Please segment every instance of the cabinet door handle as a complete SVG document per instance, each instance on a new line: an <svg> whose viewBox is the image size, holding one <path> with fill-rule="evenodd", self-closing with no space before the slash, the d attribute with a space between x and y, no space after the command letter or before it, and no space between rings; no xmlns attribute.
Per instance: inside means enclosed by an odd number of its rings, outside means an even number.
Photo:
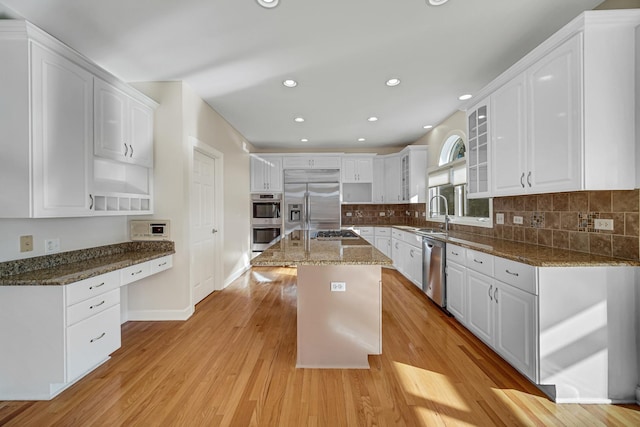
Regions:
<svg viewBox="0 0 640 427"><path fill-rule="evenodd" d="M490 285L490 287L488 291L489 296L492 301L493 301L492 293L493 285Z"/></svg>
<svg viewBox="0 0 640 427"><path fill-rule="evenodd" d="M520 181L522 188L525 188L524 181L525 173L523 172L521 176Z"/></svg>
<svg viewBox="0 0 640 427"><path fill-rule="evenodd" d="M496 287L494 291L494 298L496 303L498 303L498 299L497 297L498 291L498 287Z"/></svg>
<svg viewBox="0 0 640 427"><path fill-rule="evenodd" d="M90 205L89 209L92 210L94 205L94 199L92 195L93 194L89 194L90 201Z"/></svg>
<svg viewBox="0 0 640 427"><path fill-rule="evenodd" d="M483 264L483 261L478 260L474 258L474 262L478 263L479 264Z"/></svg>
<svg viewBox="0 0 640 427"><path fill-rule="evenodd" d="M93 309L102 305L105 303L105 300L101 301L100 303L93 305L88 308Z"/></svg>
<svg viewBox="0 0 640 427"><path fill-rule="evenodd" d="M451 253L455 256L459 256L459 253L452 251Z"/></svg>
<svg viewBox="0 0 640 427"><path fill-rule="evenodd" d="M519 275L519 273L515 272L517 273L512 272L507 269L505 270L508 274L518 277Z"/></svg>
<svg viewBox="0 0 640 427"><path fill-rule="evenodd" d="M127 157L128 153L128 147L126 143L123 143L123 144L125 148L125 157Z"/></svg>
<svg viewBox="0 0 640 427"><path fill-rule="evenodd" d="M94 286L90 286L89 289L92 290L96 288L103 287L101 286L105 285L105 282L103 282L99 284Z"/></svg>
<svg viewBox="0 0 640 427"><path fill-rule="evenodd" d="M92 343L101 339L106 335L106 332L103 332L101 335L95 338L92 338L90 341L90 343Z"/></svg>
<svg viewBox="0 0 640 427"><path fill-rule="evenodd" d="M134 150L131 144L129 145L130 149L130 153L129 157L131 158L133 156L134 152Z"/></svg>
<svg viewBox="0 0 640 427"><path fill-rule="evenodd" d="M132 272L131 275L132 276L139 274L143 272L143 270L140 270L136 272Z"/></svg>
<svg viewBox="0 0 640 427"><path fill-rule="evenodd" d="M414 249L410 250L410 255L413 259L414 255L414 250L412 250Z"/></svg>
<svg viewBox="0 0 640 427"><path fill-rule="evenodd" d="M529 171L527 177L527 182L530 188L531 187L532 187L531 181L531 177L532 173L533 172Z"/></svg>

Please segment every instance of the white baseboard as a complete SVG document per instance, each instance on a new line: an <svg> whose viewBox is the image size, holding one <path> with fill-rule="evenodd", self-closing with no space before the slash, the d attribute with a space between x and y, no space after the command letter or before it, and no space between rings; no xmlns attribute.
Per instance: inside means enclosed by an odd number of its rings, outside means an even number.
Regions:
<svg viewBox="0 0 640 427"><path fill-rule="evenodd" d="M128 321L175 321L177 320L182 321L186 320L192 316L194 312L194 306L190 306L181 310L129 310L127 317Z"/></svg>
<svg viewBox="0 0 640 427"><path fill-rule="evenodd" d="M223 288L225 288L231 284L231 283L237 279L243 274L247 272L251 267L251 266L252 265L248 264L242 268L233 273L226 279L224 283Z"/></svg>

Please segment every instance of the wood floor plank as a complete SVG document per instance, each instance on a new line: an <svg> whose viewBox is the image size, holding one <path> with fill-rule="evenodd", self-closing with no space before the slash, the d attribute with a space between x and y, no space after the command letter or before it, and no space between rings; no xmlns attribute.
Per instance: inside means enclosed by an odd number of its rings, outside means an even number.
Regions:
<svg viewBox="0 0 640 427"><path fill-rule="evenodd" d="M296 369L296 274L293 268L256 268L242 276L223 291L216 292L197 305L194 315L187 322L128 322L122 326L122 348L115 352L110 360L56 398L47 402L0 402L0 425L15 426L218 426L422 426L631 426L640 425L640 407L633 405L555 405L527 380L463 327L436 307L414 286L393 270L383 269L383 355L369 356L370 370Z"/></svg>

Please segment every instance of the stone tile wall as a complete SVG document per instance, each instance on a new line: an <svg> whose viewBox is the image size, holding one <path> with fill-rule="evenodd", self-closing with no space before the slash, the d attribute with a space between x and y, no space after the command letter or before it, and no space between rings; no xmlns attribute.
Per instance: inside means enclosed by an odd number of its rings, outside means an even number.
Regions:
<svg viewBox="0 0 640 427"><path fill-rule="evenodd" d="M627 259L640 259L640 189L625 191L597 191L557 193L494 198L494 228L483 228L451 224L451 230L465 232L508 240L523 242ZM419 227L441 227L440 223L426 221L425 211L426 204L376 204L342 205L342 225L409 225ZM596 218L613 219L615 228L611 231L595 230L594 223ZM495 217L499 213L504 214L504 224L498 226ZM515 224L513 220L514 216L522 216L523 224Z"/></svg>

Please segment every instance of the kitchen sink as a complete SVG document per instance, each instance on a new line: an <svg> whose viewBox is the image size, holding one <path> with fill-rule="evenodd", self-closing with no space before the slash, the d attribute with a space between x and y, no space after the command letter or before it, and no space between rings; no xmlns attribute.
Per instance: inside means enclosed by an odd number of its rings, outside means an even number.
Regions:
<svg viewBox="0 0 640 427"><path fill-rule="evenodd" d="M423 228L415 230L416 233L424 235L435 235L446 236L447 232L443 230L439 229L427 228Z"/></svg>

